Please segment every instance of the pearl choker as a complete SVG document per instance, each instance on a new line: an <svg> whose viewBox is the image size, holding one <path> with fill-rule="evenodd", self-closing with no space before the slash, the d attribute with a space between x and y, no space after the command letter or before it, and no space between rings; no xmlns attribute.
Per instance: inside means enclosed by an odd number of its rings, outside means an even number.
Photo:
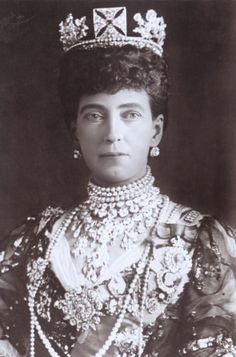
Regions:
<svg viewBox="0 0 236 357"><path fill-rule="evenodd" d="M109 216L114 219L118 216L123 218L130 214L138 213L142 207L146 206L147 202L145 201L150 200L152 195L157 196L160 192L158 188L153 186L154 178L151 174L150 167L147 167L147 171L144 177L127 185L114 187L101 187L89 181L88 188L88 192L89 198L87 202L86 210L90 211L92 216L100 219Z"/></svg>
<svg viewBox="0 0 236 357"><path fill-rule="evenodd" d="M153 184L155 179L151 174L151 170L149 166L147 166L147 170L145 176L140 179L123 186L103 187L99 186L94 183L90 181L88 185L88 193L91 200L98 201L105 203L117 202L127 200L133 199L139 196L145 192L148 192Z"/></svg>

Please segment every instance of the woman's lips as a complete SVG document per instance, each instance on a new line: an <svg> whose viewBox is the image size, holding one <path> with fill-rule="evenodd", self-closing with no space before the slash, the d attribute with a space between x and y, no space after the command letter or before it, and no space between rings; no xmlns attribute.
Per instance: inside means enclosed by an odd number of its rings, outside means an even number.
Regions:
<svg viewBox="0 0 236 357"><path fill-rule="evenodd" d="M128 154L120 152L108 152L101 154L100 157L106 157L104 158L109 157L115 157L128 156Z"/></svg>

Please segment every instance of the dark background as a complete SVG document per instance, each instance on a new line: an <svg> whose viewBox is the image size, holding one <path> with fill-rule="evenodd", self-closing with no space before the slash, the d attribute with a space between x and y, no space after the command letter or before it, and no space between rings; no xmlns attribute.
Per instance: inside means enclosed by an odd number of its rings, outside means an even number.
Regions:
<svg viewBox="0 0 236 357"><path fill-rule="evenodd" d="M236 226L236 165L235 161L236 147L236 13L236 1L136 1L118 1L114 0L100 1L8 1L0 1L0 196L0 232L2 236L26 217L40 211L48 205L60 205L68 207L76 203L83 193L87 175L82 163L72 158L73 148L63 120L61 107L57 95L58 60L62 51L57 30L58 24L71 11L75 17L82 17L87 3L93 7L127 5L129 14L154 7L165 19L167 26L166 53L169 65L169 72L171 84L169 106L169 124L161 145L161 156L152 162L153 171L163 192L168 194L172 199L206 213L214 214Z"/></svg>

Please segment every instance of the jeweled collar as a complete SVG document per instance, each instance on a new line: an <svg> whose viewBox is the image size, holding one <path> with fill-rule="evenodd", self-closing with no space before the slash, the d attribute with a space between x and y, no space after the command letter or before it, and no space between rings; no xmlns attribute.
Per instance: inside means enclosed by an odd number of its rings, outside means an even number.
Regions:
<svg viewBox="0 0 236 357"><path fill-rule="evenodd" d="M148 193L153 186L155 180L151 173L151 169L148 165L145 176L137 180L125 185L108 187L103 187L98 185L94 183L90 180L87 189L90 201L94 202L105 203L121 202L122 201L132 200L141 196Z"/></svg>
<svg viewBox="0 0 236 357"><path fill-rule="evenodd" d="M96 247L106 244L111 244L118 241L122 236L121 248L128 249L143 239L142 235L146 230L148 233L158 219L164 205L165 198L160 195L159 189L153 185L155 179L151 174L150 166L148 168L144 177L126 185L115 187L102 187L90 182L88 185L88 199L79 206L77 214L73 217L71 228L73 236L76 240L73 246L73 254L78 255L84 253L84 246L94 243Z"/></svg>

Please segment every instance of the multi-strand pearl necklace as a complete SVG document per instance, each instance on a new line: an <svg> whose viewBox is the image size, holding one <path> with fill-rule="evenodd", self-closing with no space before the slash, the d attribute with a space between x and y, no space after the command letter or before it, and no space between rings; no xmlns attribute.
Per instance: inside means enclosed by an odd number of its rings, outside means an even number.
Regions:
<svg viewBox="0 0 236 357"><path fill-rule="evenodd" d="M114 202L118 202L132 200L136 198L149 191L152 186L154 182L154 178L151 174L151 170L149 166L147 166L146 173L144 177L128 184L119 186L107 187L99 186L91 181L88 184L88 191L91 202L97 203L99 200L99 204L109 204Z"/></svg>
<svg viewBox="0 0 236 357"><path fill-rule="evenodd" d="M146 174L143 178L127 185L115 187L101 187L89 182L88 189L89 198L79 206L78 212L72 220L71 229L73 233L74 242L71 251L74 256L84 260L83 274L91 283L96 283L101 270L108 268L110 261L108 246L119 244L121 249L126 250L132 249L136 245L140 243L147 236L167 204L168 197L160 195L160 190L153 185L154 179L148 166Z"/></svg>

